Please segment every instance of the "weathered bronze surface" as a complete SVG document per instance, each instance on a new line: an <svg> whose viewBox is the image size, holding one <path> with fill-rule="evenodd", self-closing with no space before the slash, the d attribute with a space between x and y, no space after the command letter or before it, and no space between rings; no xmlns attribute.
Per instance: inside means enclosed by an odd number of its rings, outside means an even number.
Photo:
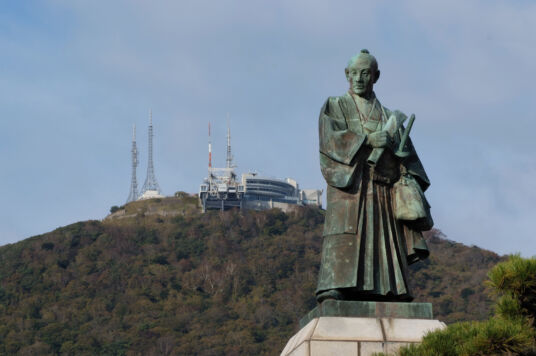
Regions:
<svg viewBox="0 0 536 356"><path fill-rule="evenodd" d="M300 320L299 324L301 328L308 324L310 320L320 317L353 317L376 318L393 318L416 319L433 319L432 303L415 303L393 302L352 301L327 300L313 309Z"/></svg>
<svg viewBox="0 0 536 356"><path fill-rule="evenodd" d="M319 121L320 161L322 173L327 183L327 205L321 266L316 294L319 303L326 299L367 301L412 301L407 281L408 265L427 257L429 252L420 230L431 228L433 223L429 214L429 206L422 193L428 188L430 182L409 138L402 125L406 117L402 112L389 110L380 103L372 89L380 74L376 59L365 50L351 59L345 71L351 89L342 96L328 98L321 110ZM418 221L406 221L397 219L397 207L393 186L404 175L405 181L414 180L420 195L414 195L429 216ZM398 208L412 209L412 202L398 201ZM396 194L403 197L408 195Z"/></svg>

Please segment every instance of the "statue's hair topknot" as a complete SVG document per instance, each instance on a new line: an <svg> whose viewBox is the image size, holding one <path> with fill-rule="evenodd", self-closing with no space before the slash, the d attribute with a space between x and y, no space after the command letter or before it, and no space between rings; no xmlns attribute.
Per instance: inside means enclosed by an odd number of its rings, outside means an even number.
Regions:
<svg viewBox="0 0 536 356"><path fill-rule="evenodd" d="M358 60L358 58L362 58L364 57L370 60L372 67L374 71L378 71L378 66L376 58L372 55L370 53L367 49L362 49L359 54L357 54L350 58L349 62L348 60L347 68L351 66L354 62Z"/></svg>

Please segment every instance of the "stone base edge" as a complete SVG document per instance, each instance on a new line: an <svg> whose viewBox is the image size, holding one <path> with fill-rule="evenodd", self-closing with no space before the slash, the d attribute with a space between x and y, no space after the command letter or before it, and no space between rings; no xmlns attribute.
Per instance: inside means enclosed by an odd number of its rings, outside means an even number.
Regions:
<svg viewBox="0 0 536 356"><path fill-rule="evenodd" d="M307 325L312 319L325 316L340 317L354 317L377 318L396 318L419 319L433 319L432 304L428 303L392 302L355 301L326 300L317 306L301 319L299 323L300 327Z"/></svg>
<svg viewBox="0 0 536 356"><path fill-rule="evenodd" d="M420 343L426 333L447 327L444 323L437 320L423 319L379 318L324 317L320 317L312 320L289 340L280 356L320 356L327 355L354 356L367 356L379 352L394 353L402 346L414 343Z"/></svg>

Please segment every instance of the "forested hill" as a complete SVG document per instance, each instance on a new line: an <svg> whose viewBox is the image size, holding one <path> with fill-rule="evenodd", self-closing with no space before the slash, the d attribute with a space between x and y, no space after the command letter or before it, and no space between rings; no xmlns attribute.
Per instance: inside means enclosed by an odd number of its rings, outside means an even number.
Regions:
<svg viewBox="0 0 536 356"><path fill-rule="evenodd" d="M315 305L314 293L320 256L323 211L313 208L300 208L288 214L275 210L261 212L239 211L199 213L196 197L183 194L178 197L131 203L103 221L80 222L10 245L0 247L0 354L41 355L278 355L289 337L295 332L298 320ZM438 230L426 234L432 256L427 262L414 265L412 279L417 300L433 302L436 317L447 322L487 318L489 302L482 283L488 269L501 259L496 254L474 247L469 247L444 239Z"/></svg>

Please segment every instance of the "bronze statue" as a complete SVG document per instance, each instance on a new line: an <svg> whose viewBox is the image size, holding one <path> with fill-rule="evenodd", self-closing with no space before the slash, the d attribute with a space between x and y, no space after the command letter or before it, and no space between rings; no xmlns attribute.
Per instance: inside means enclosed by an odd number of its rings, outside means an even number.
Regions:
<svg viewBox="0 0 536 356"><path fill-rule="evenodd" d="M316 294L319 303L326 299L376 301L410 301L414 298L410 294L407 279L408 265L428 257L429 253L421 231L430 229L433 224L423 192L431 184L408 136L413 117L405 130L402 124L407 117L399 111L391 111L381 105L372 88L380 76L376 59L366 50L351 58L345 71L351 89L342 96L328 98L321 110L319 121L320 161L322 173L327 183L327 206L321 264Z"/></svg>

